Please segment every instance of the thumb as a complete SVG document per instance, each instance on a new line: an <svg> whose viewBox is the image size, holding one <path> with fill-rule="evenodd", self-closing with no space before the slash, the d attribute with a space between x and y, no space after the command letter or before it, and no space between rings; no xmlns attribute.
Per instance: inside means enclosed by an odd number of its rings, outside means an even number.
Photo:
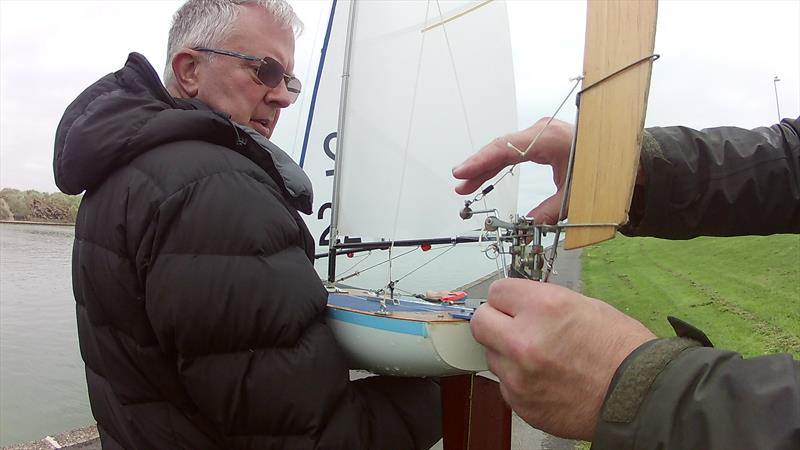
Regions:
<svg viewBox="0 0 800 450"><path fill-rule="evenodd" d="M546 199L528 213L528 217L533 217L536 223L543 224L555 224L558 222L563 196L563 191L559 190L554 194Z"/></svg>

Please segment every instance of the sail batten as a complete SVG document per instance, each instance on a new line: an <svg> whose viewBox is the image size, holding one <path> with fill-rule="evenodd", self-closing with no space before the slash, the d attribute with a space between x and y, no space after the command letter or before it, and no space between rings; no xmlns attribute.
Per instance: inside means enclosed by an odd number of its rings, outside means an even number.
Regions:
<svg viewBox="0 0 800 450"><path fill-rule="evenodd" d="M495 0L486 0L474 6L470 6L467 10L455 14L445 19L443 18L438 22L427 26L420 31L423 33L457 19L481 7L486 5Z"/></svg>

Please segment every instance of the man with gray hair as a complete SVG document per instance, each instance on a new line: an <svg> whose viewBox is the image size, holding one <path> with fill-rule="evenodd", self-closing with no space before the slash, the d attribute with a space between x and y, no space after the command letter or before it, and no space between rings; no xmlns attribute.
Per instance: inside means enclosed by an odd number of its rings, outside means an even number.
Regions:
<svg viewBox="0 0 800 450"><path fill-rule="evenodd" d="M302 87L293 73L294 40L302 25L285 0L190 0L177 11L170 34L165 88L146 58L133 52L122 69L92 84L67 108L55 136L54 174L59 188L70 195L86 191L77 219L73 258L73 280L81 352L85 363L90 402L105 449L350 449L427 449L442 436L438 385L429 380L374 377L350 382L346 360L324 319L327 295L312 265L314 243L297 210L310 214L312 195L309 179L287 155L269 141L282 109L294 103Z"/></svg>

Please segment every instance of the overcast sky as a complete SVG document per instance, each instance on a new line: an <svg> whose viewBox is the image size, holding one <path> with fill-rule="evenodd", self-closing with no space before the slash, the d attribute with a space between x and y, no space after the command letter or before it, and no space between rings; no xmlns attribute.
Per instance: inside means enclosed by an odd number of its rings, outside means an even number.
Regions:
<svg viewBox="0 0 800 450"><path fill-rule="evenodd" d="M0 0L0 186L52 192L56 190L52 174L52 157L54 133L64 109L84 88L104 75L120 68L131 50L143 53L160 73L163 69L170 18L182 1L24 1ZM777 122L776 85L782 117L798 117L800 107L800 1L660 1L656 49L662 56L654 65L647 120L647 126L683 124L697 128L721 125L734 125L749 128ZM508 1L518 97L519 122L509 129L524 127L543 115L550 115L571 86L568 79L581 73L586 3L579 1ZM329 1L290 0L307 27L297 43L295 72L309 88L318 56L318 47L329 8ZM296 105L282 115L274 140L290 154L300 153L295 141L303 102L302 96ZM531 202L551 191L548 169L528 169L523 175L523 202ZM559 117L572 122L574 108L568 105ZM776 74L781 82L772 82Z"/></svg>

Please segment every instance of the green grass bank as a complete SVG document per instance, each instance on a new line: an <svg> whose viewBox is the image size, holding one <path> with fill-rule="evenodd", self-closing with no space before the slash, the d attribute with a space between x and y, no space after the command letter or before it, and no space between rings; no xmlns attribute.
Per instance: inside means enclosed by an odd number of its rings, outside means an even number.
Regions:
<svg viewBox="0 0 800 450"><path fill-rule="evenodd" d="M687 241L673 241L650 238L629 238L619 235L615 239L586 249L582 257L583 294L604 300L643 323L658 335L666 337L675 335L666 320L667 315L677 316L705 331L716 347L738 351L747 357L776 352L787 352L800 359L800 235L753 236L730 238L703 237Z"/></svg>

